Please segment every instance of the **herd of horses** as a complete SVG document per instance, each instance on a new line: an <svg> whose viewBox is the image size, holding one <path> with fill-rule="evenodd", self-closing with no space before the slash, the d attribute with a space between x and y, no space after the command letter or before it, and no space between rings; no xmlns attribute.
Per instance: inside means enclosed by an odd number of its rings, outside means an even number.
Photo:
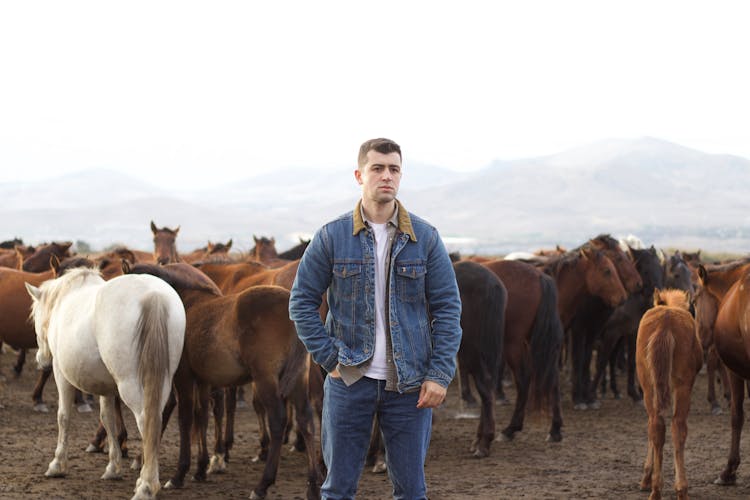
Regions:
<svg viewBox="0 0 750 500"><path fill-rule="evenodd" d="M296 431L295 447L307 454L307 498L317 498L324 471L315 437L315 417L321 418L323 374L305 351L288 316L289 294L306 241L279 255L273 238L254 238L255 247L245 255L230 251L233 243L212 243L187 255L177 252L178 230L151 224L155 251L145 252L124 248L85 257L70 254L71 243L51 243L32 248L17 240L0 245L0 340L19 351L13 371L21 372L27 350L36 348L42 370L32 396L36 411L47 411L41 392L53 368L59 396L57 449L46 475L64 475L67 465L66 427L73 401L85 402L79 392L100 395L101 424L86 451L103 451L105 437L109 443L109 463L103 478L119 477L120 458L127 455L127 434L121 414L121 402L133 411L143 442L143 456L135 458L142 471L133 498L151 498L159 491L157 452L159 437L176 407L180 439L178 467L164 487L181 488L191 463L191 444L195 438L198 452L194 479L225 469L234 440L234 414L242 386L252 385L252 404L258 417L264 472L252 491L253 498L264 498L276 478L282 444L292 429ZM504 399L503 384L507 370L516 386L515 410L499 437L510 441L523 427L526 414L535 411L550 416L549 441L562 441L561 376L569 375L574 410L595 410L601 406L599 395L609 390L619 398L615 369L627 370L627 394L635 401L643 401L649 415L649 444L641 487L652 490L652 499L661 497L661 465L666 421L671 420L675 451L675 489L681 499L688 494L683 458L691 388L697 372L705 362L710 372L708 401L717 409L713 372L721 374L726 397L730 398L732 433L728 463L716 483L731 484L736 480L746 381L750 380L750 259L711 264L701 262L699 253L665 255L657 249L628 246L608 235L599 235L568 251L562 248L501 258L452 255L462 303L462 339L458 360L461 395L465 405L476 405L472 387L480 397L480 418L470 450L475 457L486 457L496 436L495 402ZM209 410L213 409L215 436L213 455L208 450ZM127 308L108 304L128 296ZM74 335L77 342L61 341ZM324 300L320 317L327 313Z"/></svg>

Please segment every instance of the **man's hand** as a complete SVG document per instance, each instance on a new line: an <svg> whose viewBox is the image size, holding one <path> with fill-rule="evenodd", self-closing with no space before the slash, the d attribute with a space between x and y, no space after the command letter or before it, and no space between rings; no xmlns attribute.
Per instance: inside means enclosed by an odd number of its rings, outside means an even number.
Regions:
<svg viewBox="0 0 750 500"><path fill-rule="evenodd" d="M333 378L339 378L341 377L339 372L337 368L327 374Z"/></svg>
<svg viewBox="0 0 750 500"><path fill-rule="evenodd" d="M419 398L417 404L417 408L436 408L444 401L447 391L447 389L443 387L436 382L427 380L423 382L420 391Z"/></svg>

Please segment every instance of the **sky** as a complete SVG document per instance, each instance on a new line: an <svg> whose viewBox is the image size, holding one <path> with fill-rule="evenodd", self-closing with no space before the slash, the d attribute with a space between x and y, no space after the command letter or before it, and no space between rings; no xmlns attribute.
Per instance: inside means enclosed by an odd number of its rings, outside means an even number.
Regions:
<svg viewBox="0 0 750 500"><path fill-rule="evenodd" d="M353 168L359 144L368 138L384 136L400 142L406 176L409 160L457 170L477 170L495 160L547 155L607 138L657 137L710 153L726 153L750 158L750 68L748 61L750 5L741 1L420 1L309 1L235 2L149 1L111 2L97 1L0 2L0 182L37 180L89 168L110 168L159 184L185 188L227 183L270 169L301 166L327 173Z"/></svg>

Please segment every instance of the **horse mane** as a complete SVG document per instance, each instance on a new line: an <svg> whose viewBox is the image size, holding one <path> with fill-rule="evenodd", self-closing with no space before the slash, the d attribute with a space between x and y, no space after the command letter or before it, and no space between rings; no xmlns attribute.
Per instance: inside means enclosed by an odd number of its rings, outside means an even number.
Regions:
<svg viewBox="0 0 750 500"><path fill-rule="evenodd" d="M577 264L581 257L581 250L572 250L562 254L550 256L546 263L542 266L545 273L554 277L557 277L560 272L569 267L573 267ZM598 253L599 251L593 248L587 249L586 250L591 252Z"/></svg>
<svg viewBox="0 0 750 500"><path fill-rule="evenodd" d="M720 272L731 271L739 267L741 267L749 263L750 263L750 256L749 256L729 262L721 264L717 264L709 265L705 266L707 271L712 272Z"/></svg>
<svg viewBox="0 0 750 500"><path fill-rule="evenodd" d="M663 306L683 309L689 312L690 306L690 299L688 293L683 290L675 289L670 289L658 290L658 289L654 291L654 295L653 306Z"/></svg>
<svg viewBox="0 0 750 500"><path fill-rule="evenodd" d="M127 274L149 274L157 277L165 281L176 290L193 290L207 292L219 296L223 295L214 282L203 273L189 264L179 262L165 265L160 265L148 263L138 263L131 266Z"/></svg>
<svg viewBox="0 0 750 500"><path fill-rule="evenodd" d="M102 280L101 274L98 269L87 267L74 267L66 270L64 274L55 279L51 279L44 282L38 287L42 294L40 300L33 300L31 310L30 318L33 319L38 309L41 307L45 308L39 312L43 314L45 327L44 332L48 323L50 312L61 296L65 294L70 290L79 286L88 279L92 277L97 277Z"/></svg>

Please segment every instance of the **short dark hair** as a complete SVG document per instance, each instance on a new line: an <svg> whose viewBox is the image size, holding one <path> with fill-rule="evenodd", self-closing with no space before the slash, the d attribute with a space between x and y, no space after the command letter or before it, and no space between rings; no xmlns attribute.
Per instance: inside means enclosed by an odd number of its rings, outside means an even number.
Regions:
<svg viewBox="0 0 750 500"><path fill-rule="evenodd" d="M366 141L360 146L358 160L358 168L362 168L367 162L367 155L369 151L374 150L379 153L384 154L389 154L394 152L398 153L400 158L402 158L400 146L395 142L386 138L377 138L375 139L371 139Z"/></svg>

